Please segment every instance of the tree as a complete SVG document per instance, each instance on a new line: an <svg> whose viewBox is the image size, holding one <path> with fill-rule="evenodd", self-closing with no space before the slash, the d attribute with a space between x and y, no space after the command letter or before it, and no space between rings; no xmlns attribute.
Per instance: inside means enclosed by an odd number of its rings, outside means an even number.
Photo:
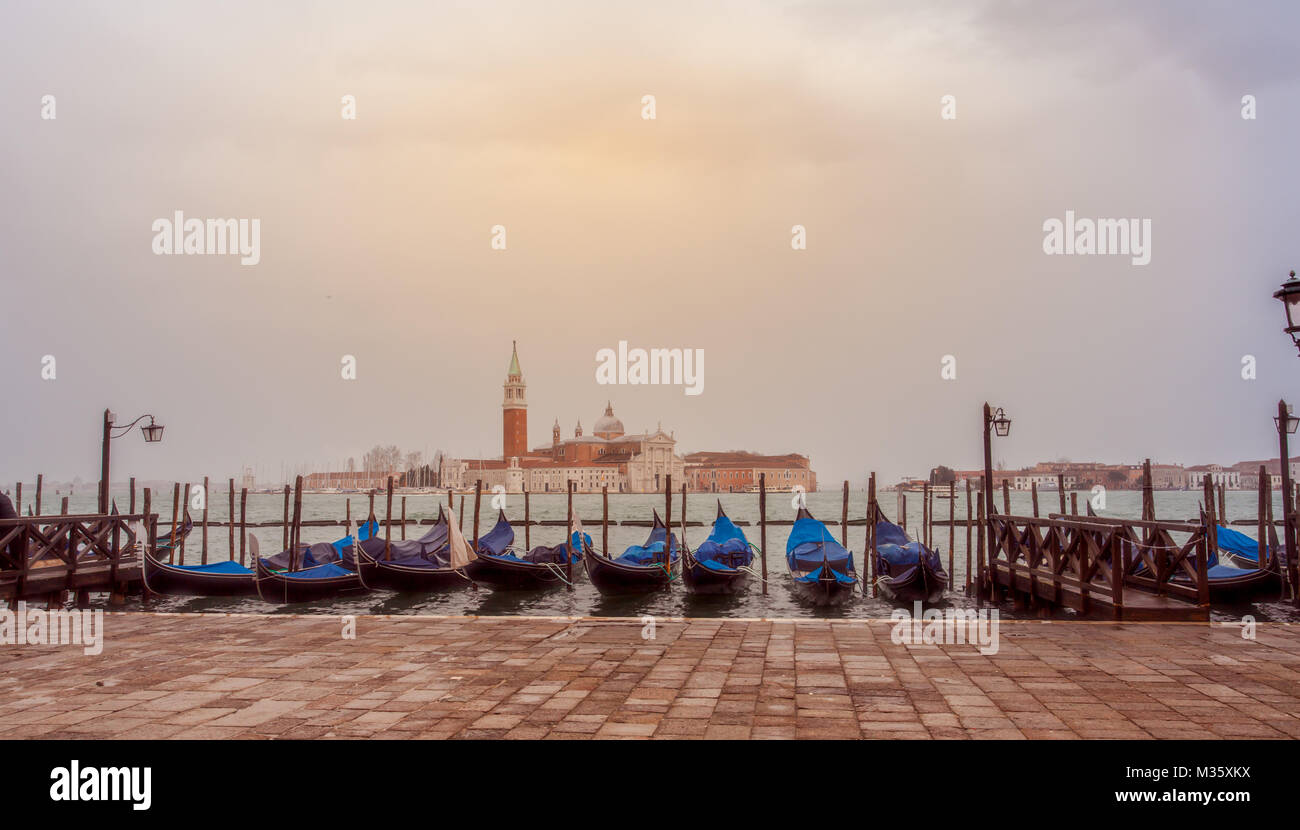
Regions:
<svg viewBox="0 0 1300 830"><path fill-rule="evenodd" d="M940 465L930 470L930 483L933 485L943 485L955 482L956 478L955 472L950 468L944 465Z"/></svg>

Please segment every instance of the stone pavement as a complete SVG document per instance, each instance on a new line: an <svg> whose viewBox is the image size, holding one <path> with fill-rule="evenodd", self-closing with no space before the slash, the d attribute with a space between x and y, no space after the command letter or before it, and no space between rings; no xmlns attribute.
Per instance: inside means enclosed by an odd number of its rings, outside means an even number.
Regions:
<svg viewBox="0 0 1300 830"><path fill-rule="evenodd" d="M106 614L104 653L87 657L78 646L0 646L0 738L754 738L1280 738L1300 736L1300 626L1260 623L1255 641L1244 640L1237 625L1002 621L999 654L983 657L975 646L894 645L889 621L695 619L658 622L655 640L644 640L639 620L405 616L356 618L356 640L343 639L341 618L321 615L165 614L132 612Z"/></svg>

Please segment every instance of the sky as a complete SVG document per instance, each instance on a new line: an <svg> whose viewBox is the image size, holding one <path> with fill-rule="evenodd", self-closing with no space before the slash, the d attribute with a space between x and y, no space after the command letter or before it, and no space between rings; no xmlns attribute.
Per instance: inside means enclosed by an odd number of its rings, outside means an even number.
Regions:
<svg viewBox="0 0 1300 830"><path fill-rule="evenodd" d="M325 467L381 443L471 457L500 455L502 386L514 340L528 385L530 445L548 444L552 422L590 427L609 399L630 432L664 425L683 451L731 449L808 454L823 486L980 465L982 402L1004 407L1014 424L994 456L1009 468L1060 458L1120 462L1228 463L1277 455L1272 419L1279 396L1300 399L1300 366L1272 292L1300 262L1296 241L1300 72L1294 49L1300 7L1286 2L503 3L5 3L0 9L0 435L0 481L97 477L101 413L154 414L167 431L157 446L132 435L114 442L115 477L219 480L252 465L263 483L278 484L282 468ZM596 354L625 340L634 347L703 349L703 394L672 385L598 385ZM1044 253L1044 221L1076 216L1150 220L1152 259ZM259 219L260 257L155 254L153 223L180 210L188 217ZM791 247L795 224L806 228L806 249ZM355 357L356 379L342 378L343 356ZM492 248L495 225L506 228L504 251ZM1244 95L1255 96L1255 118L1242 118ZM655 118L643 118L643 96L654 95ZM341 117L350 94L357 117Z"/></svg>

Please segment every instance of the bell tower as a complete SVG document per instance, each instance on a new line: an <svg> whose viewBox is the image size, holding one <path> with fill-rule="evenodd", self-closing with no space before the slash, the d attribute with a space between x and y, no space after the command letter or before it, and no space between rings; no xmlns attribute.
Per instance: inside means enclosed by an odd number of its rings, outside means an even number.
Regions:
<svg viewBox="0 0 1300 830"><path fill-rule="evenodd" d="M503 459L507 461L513 457L523 457L527 452L527 417L526 386L520 369L517 352L517 344L512 340L512 356L504 386L503 411Z"/></svg>

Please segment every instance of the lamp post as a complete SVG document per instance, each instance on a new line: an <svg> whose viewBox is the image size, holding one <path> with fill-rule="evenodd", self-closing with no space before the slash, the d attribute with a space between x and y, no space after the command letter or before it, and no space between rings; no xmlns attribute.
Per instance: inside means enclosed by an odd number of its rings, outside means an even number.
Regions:
<svg viewBox="0 0 1300 830"><path fill-rule="evenodd" d="M106 408L103 419L103 430L100 489L99 496L99 512L106 515L109 511L110 493L110 448L111 440L124 436L137 424L145 418L149 418L149 423L140 427L146 443L155 443L161 440L164 427L155 423L154 416L146 414L139 417L129 424L120 427L115 424L115 414Z"/></svg>
<svg viewBox="0 0 1300 830"><path fill-rule="evenodd" d="M1000 437L1006 437L1009 433L1011 422L1001 407L995 410L986 402L983 408L984 481L986 515L991 515L994 511L992 476L991 439L993 431ZM994 552L994 534L992 524L990 521L987 525L988 555L990 562Z"/></svg>
<svg viewBox="0 0 1300 830"><path fill-rule="evenodd" d="M1284 523L1284 540L1288 572L1288 576L1293 586L1297 584L1296 538L1293 518L1292 489L1289 465L1288 435L1295 433L1300 425L1300 419L1291 414L1291 407L1283 400L1279 400L1278 413L1274 419L1279 438L1279 446L1282 483L1282 512ZM1294 601L1300 606L1300 595Z"/></svg>
<svg viewBox="0 0 1300 830"><path fill-rule="evenodd" d="M1292 339L1294 344L1300 349L1300 280L1296 280L1296 273L1293 269L1289 274L1289 279L1272 295L1283 303L1286 314L1287 324L1284 330Z"/></svg>

